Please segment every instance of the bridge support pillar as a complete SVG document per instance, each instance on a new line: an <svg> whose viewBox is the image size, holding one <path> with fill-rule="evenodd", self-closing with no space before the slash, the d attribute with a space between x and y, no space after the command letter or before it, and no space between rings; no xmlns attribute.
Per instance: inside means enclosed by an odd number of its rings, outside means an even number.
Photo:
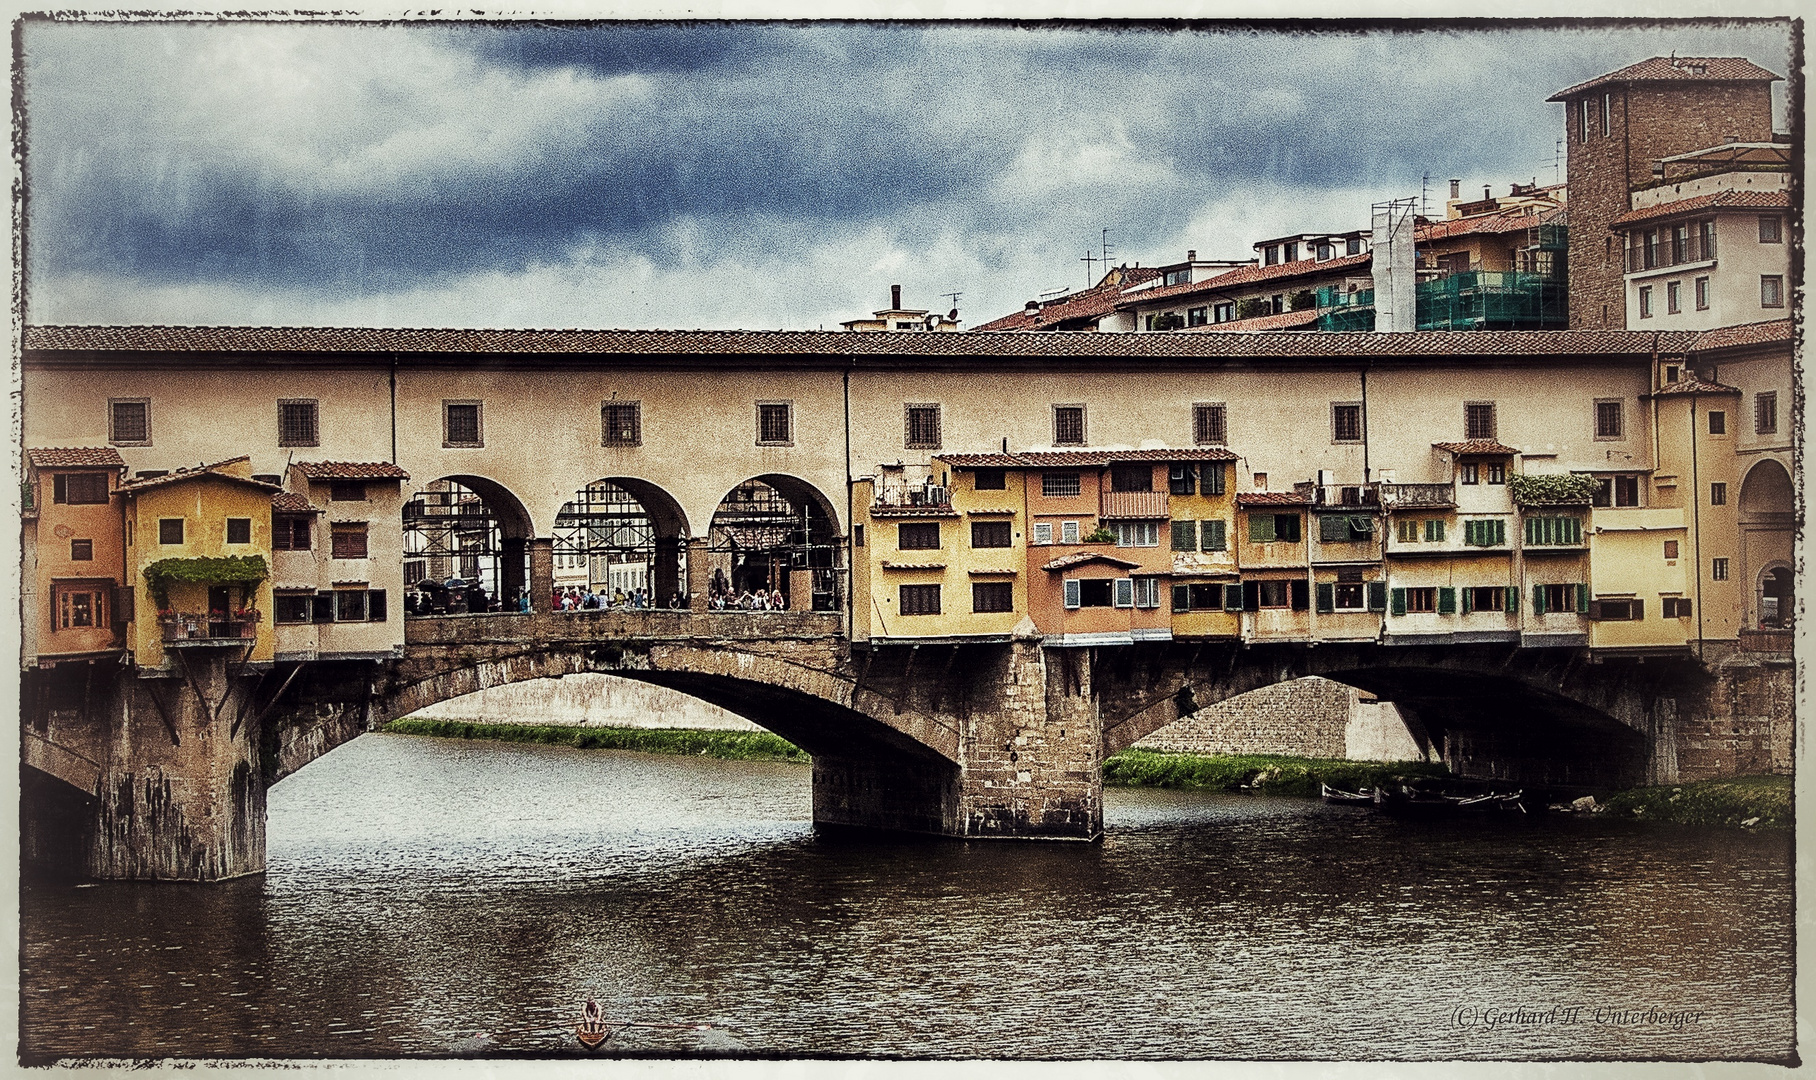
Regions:
<svg viewBox="0 0 1816 1080"><path fill-rule="evenodd" d="M688 607L694 610L705 610L710 589L710 578L711 570L708 557L708 538L689 538L686 542L687 550L686 569L687 573Z"/></svg>
<svg viewBox="0 0 1816 1080"><path fill-rule="evenodd" d="M959 820L963 836L1094 840L1102 834L1102 723L1094 690L1091 649L1046 649L1034 640L1016 640L1010 645L1000 669L980 672L973 687L960 747Z"/></svg>
<svg viewBox="0 0 1816 1080"><path fill-rule="evenodd" d="M97 784L95 829L86 865L96 878L213 881L265 871L266 791L250 714L254 680L233 670L237 666L219 649L192 649L172 659L182 677L146 679L123 673L106 708L115 716L93 718L109 725L103 772Z"/></svg>
<svg viewBox="0 0 1816 1080"><path fill-rule="evenodd" d="M524 542L528 548L529 578L528 586L531 595L532 611L538 614L547 614L553 610L552 600L554 584L553 537L547 538L531 538Z"/></svg>
<svg viewBox="0 0 1816 1080"><path fill-rule="evenodd" d="M651 571L651 586L652 606L666 606L673 595L684 587L681 565L682 540L677 537L659 537L655 539L653 565Z"/></svg>

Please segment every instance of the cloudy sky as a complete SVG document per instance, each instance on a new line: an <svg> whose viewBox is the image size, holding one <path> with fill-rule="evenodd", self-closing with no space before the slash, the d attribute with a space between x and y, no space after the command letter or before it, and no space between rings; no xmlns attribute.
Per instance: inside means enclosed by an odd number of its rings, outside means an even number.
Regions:
<svg viewBox="0 0 1816 1080"><path fill-rule="evenodd" d="M1115 262L1248 257L1253 240L1289 232L1366 227L1370 202L1428 192L1438 213L1452 176L1469 191L1553 178L1563 107L1543 100L1561 88L1653 55L1739 55L1788 75L1788 27L1763 23L1301 33L1230 27L1104 29L973 24L676 24L562 25L126 24L33 22L23 32L27 192L27 318L33 322L764 328L826 328L886 305L889 284L903 284L907 306L945 310L955 290L967 325L998 317L1046 290L1081 287L1106 227Z"/></svg>

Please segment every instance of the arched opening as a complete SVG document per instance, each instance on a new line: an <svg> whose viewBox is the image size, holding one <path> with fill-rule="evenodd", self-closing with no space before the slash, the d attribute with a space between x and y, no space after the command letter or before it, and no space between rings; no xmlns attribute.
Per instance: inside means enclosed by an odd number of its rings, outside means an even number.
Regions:
<svg viewBox="0 0 1816 1080"><path fill-rule="evenodd" d="M403 507L404 577L407 615L436 615L517 609L528 582L528 538L533 535L531 521L521 502L504 486L480 476L449 476L425 484Z"/></svg>
<svg viewBox="0 0 1816 1080"><path fill-rule="evenodd" d="M842 544L831 503L812 484L780 473L750 478L732 489L718 506L711 521L707 554L709 599L713 605L738 603L742 598L759 594L772 598L779 594L787 610L838 611L843 594Z"/></svg>
<svg viewBox="0 0 1816 1080"><path fill-rule="evenodd" d="M1753 465L1742 480L1737 517L1741 535L1743 564L1753 585L1744 627L1762 630L1784 630L1792 626L1795 580L1791 566L1796 493L1789 473L1780 462L1766 457Z"/></svg>
<svg viewBox="0 0 1816 1080"><path fill-rule="evenodd" d="M1790 476L1781 463L1769 458L1760 461L1749 470L1742 484L1739 503L1739 514L1743 522L1770 523L1794 513L1794 490Z"/></svg>
<svg viewBox="0 0 1816 1080"><path fill-rule="evenodd" d="M1759 627L1763 629L1789 629L1793 626L1794 606L1794 575L1789 565L1780 563L1766 567L1758 577L1756 599Z"/></svg>
<svg viewBox="0 0 1816 1080"><path fill-rule="evenodd" d="M602 596L609 602L637 602L646 607L686 607L686 539L690 532L679 504L658 486L635 478L602 478L583 487L557 514L553 537L553 580L556 593L584 604L587 593Z"/></svg>

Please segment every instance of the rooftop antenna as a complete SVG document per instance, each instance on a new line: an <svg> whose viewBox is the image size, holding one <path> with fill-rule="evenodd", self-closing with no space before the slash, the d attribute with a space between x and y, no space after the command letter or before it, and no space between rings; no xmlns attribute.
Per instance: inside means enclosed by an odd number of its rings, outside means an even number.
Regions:
<svg viewBox="0 0 1816 1080"><path fill-rule="evenodd" d="M1422 174L1420 205L1420 215L1429 219L1429 205L1428 196L1429 182L1430 178L1429 173Z"/></svg>
<svg viewBox="0 0 1816 1080"><path fill-rule="evenodd" d="M1113 249L1107 240L1109 229L1106 227L1101 230L1101 246L1102 254L1101 258L1103 263L1107 268L1110 262Z"/></svg>
<svg viewBox="0 0 1816 1080"><path fill-rule="evenodd" d="M1095 278L1093 270L1093 264L1098 261L1098 258L1093 250L1087 249L1086 255L1081 260L1087 262L1087 276L1086 289L1090 288L1094 284Z"/></svg>
<svg viewBox="0 0 1816 1080"><path fill-rule="evenodd" d="M954 291L938 295L940 295L949 299L951 305L949 317L952 321L957 321L958 307L959 301L963 294L961 291Z"/></svg>

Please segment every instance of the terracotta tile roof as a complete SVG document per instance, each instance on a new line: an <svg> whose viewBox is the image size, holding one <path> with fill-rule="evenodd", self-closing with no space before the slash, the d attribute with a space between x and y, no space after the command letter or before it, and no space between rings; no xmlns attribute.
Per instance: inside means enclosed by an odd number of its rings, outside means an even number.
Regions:
<svg viewBox="0 0 1816 1080"><path fill-rule="evenodd" d="M1307 506L1311 504L1310 495L1293 492L1249 492L1237 494L1237 502L1239 506Z"/></svg>
<svg viewBox="0 0 1816 1080"><path fill-rule="evenodd" d="M1576 331L1468 331L1279 333L1141 334L1085 332L856 334L840 331L515 330L87 326L29 326L24 329L25 364L139 364L147 352L187 354L185 362L232 368L263 352L275 361L292 355L421 358L426 362L454 362L486 356L540 370L551 355L597 358L675 358L711 369L754 359L864 366L870 357L892 366L904 359L946 357L962 360L1021 361L1039 369L1063 360L1193 361L1224 358L1243 360L1382 357L1439 359L1614 355L1651 358L1655 344L1663 352L1682 351L1697 333L1612 330Z"/></svg>
<svg viewBox="0 0 1816 1080"><path fill-rule="evenodd" d="M1457 442L1433 442L1432 447L1458 455L1516 455L1520 453L1517 449L1501 443L1493 439L1474 439Z"/></svg>
<svg viewBox="0 0 1816 1080"><path fill-rule="evenodd" d="M1492 213L1457 219L1431 222L1415 228L1415 244L1423 244L1456 237L1522 231L1544 225L1563 224L1568 214L1564 207L1545 207L1534 205L1526 205Z"/></svg>
<svg viewBox="0 0 1816 1080"><path fill-rule="evenodd" d="M1288 330L1310 325L1316 322L1320 313L1315 309L1304 309L1297 311L1291 311L1219 323L1214 323L1188 329L1181 332L1192 333L1225 333L1262 332Z"/></svg>
<svg viewBox="0 0 1816 1080"><path fill-rule="evenodd" d="M1791 205L1788 191L1736 190L1725 190L1628 211L1610 221L1611 228L1678 215L1710 210L1769 208L1787 208Z"/></svg>
<svg viewBox="0 0 1816 1080"><path fill-rule="evenodd" d="M126 463L117 450L111 447L78 447L74 448L35 448L27 450L28 459L33 466L41 468L50 467L101 467L124 468Z"/></svg>
<svg viewBox="0 0 1816 1080"><path fill-rule="evenodd" d="M990 575L1014 575L1018 573L1017 569L1009 568L991 568L973 567L967 569L967 574L975 576Z"/></svg>
<svg viewBox="0 0 1816 1080"><path fill-rule="evenodd" d="M278 485L251 479L223 471L221 467L249 460L246 455L210 464L175 470L161 476L134 479L122 482L116 490L123 493L131 493L204 477L210 477L274 492L281 490Z"/></svg>
<svg viewBox="0 0 1816 1080"><path fill-rule="evenodd" d="M1591 88L1606 84L1694 81L1709 82L1761 81L1780 81L1780 77L1742 57L1653 57L1614 72L1605 74L1558 92L1545 100L1552 102L1561 101ZM1700 72L1691 69L1702 67Z"/></svg>
<svg viewBox="0 0 1816 1080"><path fill-rule="evenodd" d="M1692 351L1699 352L1712 349L1767 344L1777 342L1790 342L1793 338L1793 329L1791 320L1787 318L1719 328L1701 333L1692 347Z"/></svg>
<svg viewBox="0 0 1816 1080"><path fill-rule="evenodd" d="M958 513L949 505L928 505L874 504L869 508L869 516L874 519L881 518L958 518Z"/></svg>
<svg viewBox="0 0 1816 1080"><path fill-rule="evenodd" d="M1365 266L1370 263L1373 253L1364 252L1354 255L1344 255L1325 260L1303 259L1266 266L1256 264L1237 268L1201 281L1148 290L1125 297L1117 306L1125 309L1155 301L1275 281L1282 281Z"/></svg>
<svg viewBox="0 0 1816 1080"><path fill-rule="evenodd" d="M1098 552L1076 552L1053 559L1040 568L1046 571L1054 572L1091 562L1106 562L1127 569L1139 568L1142 564L1138 562Z"/></svg>
<svg viewBox="0 0 1816 1080"><path fill-rule="evenodd" d="M1089 289L1054 299L1031 312L1027 308L974 327L978 332L1024 331L1050 329L1062 322L1104 316L1113 312L1123 290L1155 279L1161 275L1158 268L1124 268L1118 281L1105 280Z"/></svg>
<svg viewBox="0 0 1816 1080"><path fill-rule="evenodd" d="M921 570L944 569L947 564L941 561L927 562L901 562L889 560L881 560L881 566L886 569L907 570Z"/></svg>
<svg viewBox="0 0 1816 1080"><path fill-rule="evenodd" d="M272 496L272 508L274 512L293 513L317 513L323 512L306 497L300 493L288 492L278 492Z"/></svg>
<svg viewBox="0 0 1816 1080"><path fill-rule="evenodd" d="M327 461L323 462L298 462L295 466L309 479L409 479L409 474L398 466L387 462L346 462Z"/></svg>
<svg viewBox="0 0 1816 1080"><path fill-rule="evenodd" d="M959 469L1009 468L1100 467L1122 462L1144 462L1235 461L1239 456L1223 447L1194 447L1131 450L1120 449L1066 451L1034 451L1013 453L955 454L937 454L935 459Z"/></svg>
<svg viewBox="0 0 1816 1080"><path fill-rule="evenodd" d="M1726 395L1738 395L1743 393L1740 389L1722 384L1704 381L1691 374L1687 374L1679 382L1668 385L1657 392L1657 396L1699 395L1703 394Z"/></svg>

